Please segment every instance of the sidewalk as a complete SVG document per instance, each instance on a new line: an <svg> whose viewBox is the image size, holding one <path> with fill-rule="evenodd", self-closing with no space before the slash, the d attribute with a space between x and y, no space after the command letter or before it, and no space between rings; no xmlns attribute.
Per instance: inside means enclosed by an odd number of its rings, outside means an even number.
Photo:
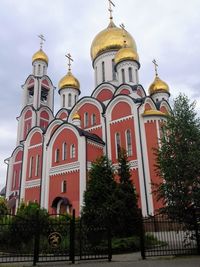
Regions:
<svg viewBox="0 0 200 267"><path fill-rule="evenodd" d="M141 260L140 253L130 253L132 254L113 255L113 258L111 262L109 262L104 260L94 261L77 261L74 265L68 262L57 262L41 263L37 264L37 266L44 267L58 267L71 266L71 267L79 265L81 267L137 267L200 267L200 256L176 257L161 257L149 258L145 260ZM10 264L0 264L0 267L23 267L32 266L32 264L30 263L18 263L12 264L14 263Z"/></svg>

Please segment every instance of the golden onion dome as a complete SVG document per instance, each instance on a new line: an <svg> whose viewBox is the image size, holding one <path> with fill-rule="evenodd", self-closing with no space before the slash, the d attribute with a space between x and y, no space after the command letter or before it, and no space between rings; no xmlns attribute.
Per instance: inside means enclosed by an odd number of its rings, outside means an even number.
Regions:
<svg viewBox="0 0 200 267"><path fill-rule="evenodd" d="M36 60L40 60L45 61L48 65L48 57L45 52L41 49L37 51L32 57L32 63Z"/></svg>
<svg viewBox="0 0 200 267"><path fill-rule="evenodd" d="M151 95L158 92L164 92L169 93L169 87L166 82L162 81L158 76L156 76L152 84L150 85L149 90L149 94Z"/></svg>
<svg viewBox="0 0 200 267"><path fill-rule="evenodd" d="M114 24L112 20L111 20L107 28L98 33L94 39L91 46L91 57L93 61L98 55L99 55L104 52L106 52L112 50L117 50L121 49L124 45L124 30L118 27ZM127 32L126 33L126 41L127 47L131 47L136 54L137 52L136 44L135 42L131 35Z"/></svg>
<svg viewBox="0 0 200 267"><path fill-rule="evenodd" d="M122 48L116 53L115 58L115 64L117 64L125 60L131 60L139 62L139 57L136 51L131 47L124 47Z"/></svg>
<svg viewBox="0 0 200 267"><path fill-rule="evenodd" d="M76 111L74 115L72 116L72 120L76 120L76 119L80 120L81 118L77 111Z"/></svg>
<svg viewBox="0 0 200 267"><path fill-rule="evenodd" d="M73 88L79 90L80 90L80 86L79 81L75 78L71 72L72 71L68 71L68 73L60 80L59 85L59 90L60 90L67 87Z"/></svg>
<svg viewBox="0 0 200 267"><path fill-rule="evenodd" d="M146 116L164 116L168 115L158 110L154 110L152 109L150 110L145 110L143 114L141 115Z"/></svg>

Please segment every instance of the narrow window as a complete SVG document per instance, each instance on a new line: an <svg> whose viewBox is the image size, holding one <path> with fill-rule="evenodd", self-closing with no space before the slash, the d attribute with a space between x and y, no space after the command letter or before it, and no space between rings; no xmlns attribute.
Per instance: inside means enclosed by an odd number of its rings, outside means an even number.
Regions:
<svg viewBox="0 0 200 267"><path fill-rule="evenodd" d="M124 69L120 70L122 71L122 83L125 83L125 73Z"/></svg>
<svg viewBox="0 0 200 267"><path fill-rule="evenodd" d="M63 182L62 180L61 191L62 193L66 193L67 189L67 182L65 179Z"/></svg>
<svg viewBox="0 0 200 267"><path fill-rule="evenodd" d="M38 75L40 75L41 67L40 63L38 66Z"/></svg>
<svg viewBox="0 0 200 267"><path fill-rule="evenodd" d="M95 73L95 80L97 86L97 68L96 66Z"/></svg>
<svg viewBox="0 0 200 267"><path fill-rule="evenodd" d="M36 158L36 165L35 172L35 176L38 176L39 174L39 169L40 159L40 155L37 155Z"/></svg>
<svg viewBox="0 0 200 267"><path fill-rule="evenodd" d="M32 176L33 164L33 157L31 157L29 163L29 178L33 177Z"/></svg>
<svg viewBox="0 0 200 267"><path fill-rule="evenodd" d="M135 72L136 70L136 81L138 85L138 70L136 68Z"/></svg>
<svg viewBox="0 0 200 267"><path fill-rule="evenodd" d="M116 76L115 67L115 63L113 58L112 60L112 72L113 80L116 80Z"/></svg>
<svg viewBox="0 0 200 267"><path fill-rule="evenodd" d="M96 115L94 114L92 114L91 120L92 126L96 125Z"/></svg>
<svg viewBox="0 0 200 267"><path fill-rule="evenodd" d="M72 99L71 93L69 93L68 98L68 107L71 107L72 103L71 102L71 97Z"/></svg>
<svg viewBox="0 0 200 267"><path fill-rule="evenodd" d="M70 152L70 156L71 158L75 158L75 145L73 143L71 146Z"/></svg>
<svg viewBox="0 0 200 267"><path fill-rule="evenodd" d="M33 69L33 74L36 75L36 66L34 64Z"/></svg>
<svg viewBox="0 0 200 267"><path fill-rule="evenodd" d="M77 101L77 95L75 95L74 98L75 104Z"/></svg>
<svg viewBox="0 0 200 267"><path fill-rule="evenodd" d="M129 78L129 82L133 82L132 68L130 67L128 68Z"/></svg>
<svg viewBox="0 0 200 267"><path fill-rule="evenodd" d="M65 160L67 159L67 145L64 141L62 149L62 159Z"/></svg>
<svg viewBox="0 0 200 267"><path fill-rule="evenodd" d="M13 177L13 188L17 187L16 186L16 181L17 175L17 171L15 169Z"/></svg>
<svg viewBox="0 0 200 267"><path fill-rule="evenodd" d="M65 107L65 95L63 93L63 107Z"/></svg>
<svg viewBox="0 0 200 267"><path fill-rule="evenodd" d="M59 155L60 153L59 149L56 149L55 152L55 162L59 162Z"/></svg>
<svg viewBox="0 0 200 267"><path fill-rule="evenodd" d="M105 64L103 60L102 65L102 82L105 82Z"/></svg>
<svg viewBox="0 0 200 267"><path fill-rule="evenodd" d="M84 127L88 127L89 121L88 113L86 111L84 114Z"/></svg>
<svg viewBox="0 0 200 267"><path fill-rule="evenodd" d="M121 147L120 144L120 134L118 133L117 132L115 137L116 145L116 158L119 158L120 148Z"/></svg>
<svg viewBox="0 0 200 267"><path fill-rule="evenodd" d="M131 134L130 130L127 130L126 134L126 138L127 152L127 156L131 156L132 154L132 145L131 138Z"/></svg>
<svg viewBox="0 0 200 267"><path fill-rule="evenodd" d="M43 76L45 73L45 66L43 66Z"/></svg>

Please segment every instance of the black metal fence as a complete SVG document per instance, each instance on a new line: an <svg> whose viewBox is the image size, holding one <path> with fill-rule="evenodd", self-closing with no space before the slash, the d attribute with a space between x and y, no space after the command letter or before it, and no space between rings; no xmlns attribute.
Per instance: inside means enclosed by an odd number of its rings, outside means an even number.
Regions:
<svg viewBox="0 0 200 267"><path fill-rule="evenodd" d="M161 214L143 219L144 239L144 245L143 258L148 257L154 256L177 255L191 255L200 254L200 214L198 210L192 210L183 216L181 220L179 216L169 216Z"/></svg>
<svg viewBox="0 0 200 267"><path fill-rule="evenodd" d="M19 216L8 215L0 216L0 263L11 262L33 262L33 266L38 262L63 261L71 261L73 264L76 260L95 259L106 259L111 260L112 255L111 252L111 242L110 231L105 228L88 228L82 225L82 220L75 220L75 211L73 211L73 216L70 220L68 216L60 215L49 215L47 220L33 219L35 220L27 220Z"/></svg>

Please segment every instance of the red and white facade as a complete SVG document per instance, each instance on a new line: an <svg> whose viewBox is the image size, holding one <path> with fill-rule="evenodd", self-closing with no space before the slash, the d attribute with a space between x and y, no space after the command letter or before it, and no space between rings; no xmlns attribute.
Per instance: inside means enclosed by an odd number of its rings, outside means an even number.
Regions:
<svg viewBox="0 0 200 267"><path fill-rule="evenodd" d="M33 60L33 73L26 79L23 90L22 110L18 118L17 144L11 156L7 160L8 166L6 188L6 197L14 214L20 202L36 202L51 213L68 212L75 208L77 217L80 213L83 202L83 196L86 189L88 174L91 164L98 157L105 154L111 159L113 163L117 165L117 149L119 145L127 150L128 158L130 162L132 179L139 197L138 201L144 215L153 214L161 205L152 193L152 183L158 180L155 171L155 156L152 148L157 147L160 136L160 127L165 119L165 115L171 109L168 102L169 94L165 92L156 92L148 96L143 87L139 83L138 73L140 65L137 61L130 59L122 60L113 70L113 61L119 49L109 51L104 51L93 60L95 79L95 87L90 97L80 97L77 89L67 85L59 91L61 99L61 108L54 116L53 105L55 88L47 74L48 63L41 59ZM75 97L69 106L69 95ZM103 61L104 66L103 73L100 69ZM120 76L123 69L124 77ZM74 115L78 113L78 118Z"/></svg>

